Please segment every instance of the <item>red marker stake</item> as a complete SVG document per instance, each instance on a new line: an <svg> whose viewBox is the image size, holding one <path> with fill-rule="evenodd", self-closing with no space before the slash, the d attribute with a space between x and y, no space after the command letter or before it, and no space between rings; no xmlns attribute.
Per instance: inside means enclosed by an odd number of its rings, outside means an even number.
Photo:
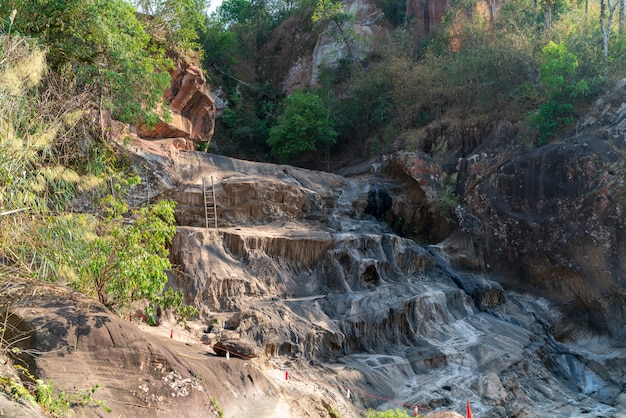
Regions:
<svg viewBox="0 0 626 418"><path fill-rule="evenodd" d="M285 373L285 380L288 380L289 378L289 373L287 370Z"/></svg>
<svg viewBox="0 0 626 418"><path fill-rule="evenodd" d="M173 337L173 329L171 329L170 336L171 340Z"/></svg>

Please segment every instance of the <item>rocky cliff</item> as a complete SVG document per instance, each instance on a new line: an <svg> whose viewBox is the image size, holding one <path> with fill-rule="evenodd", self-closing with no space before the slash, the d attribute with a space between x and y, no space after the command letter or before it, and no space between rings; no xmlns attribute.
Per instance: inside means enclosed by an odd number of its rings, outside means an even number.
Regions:
<svg viewBox="0 0 626 418"><path fill-rule="evenodd" d="M351 169L348 177L285 166L248 162L182 149L172 140L144 140L135 137L128 149L145 179L132 196L136 204L166 197L177 201L176 217L179 225L170 253L175 267L169 282L202 311L199 319L183 329L165 320L162 327L148 328L112 316L100 305L62 287L24 283L1 288L15 332L29 337L20 342L29 371L44 378L52 377L57 387L87 390L99 383L95 396L123 416L217 416L219 404L227 417L322 417L331 409L345 416L357 416L368 408L418 407L423 412L462 412L468 398L477 417L570 417L587 415L623 418L626 407L624 334L615 311L604 310L610 323L602 328L582 324L568 309L567 294L533 291L522 284L526 276L513 274L507 258L495 263L498 253L471 235L473 226L487 228L506 216L537 207L529 204L512 213L490 209L496 200L485 200L485 213L500 217L488 218L463 206L465 232L456 232L437 245L422 246L393 232L390 226L376 219L402 201L402 208L435 198L440 172L433 161L418 153L399 155L368 167ZM619 161L607 152L593 160L589 151L604 149L594 144L563 154L584 162L551 168L545 179L557 179L562 171L575 183L588 184L579 196L569 183L546 184L540 196L594 203L600 187L588 160L611 167ZM214 182L219 223L217 229L204 228L204 178ZM508 182L477 182L519 199L529 199L536 187L529 179L520 192ZM521 155L529 161L561 149L549 147ZM583 275L570 282L594 293L596 286ZM87 416L101 416L102 410L86 406L80 411ZM513 170L504 162L492 175ZM599 307L610 306L598 292ZM400 192L422 198L403 200Z"/></svg>
<svg viewBox="0 0 626 418"><path fill-rule="evenodd" d="M343 12L352 17L340 27L331 22L314 38L315 31L302 31L302 26L310 25L310 22L299 22L288 20L263 52L265 59L264 65L268 79L276 80L285 92L290 93L299 88L314 87L318 85L320 72L323 67L336 68L342 60L362 61L368 54L376 49L380 40L390 36L392 30L389 18L385 16L380 2L369 0L342 0ZM418 38L425 38L434 27L440 23L451 4L449 0L408 0L403 11L414 35Z"/></svg>
<svg viewBox="0 0 626 418"><path fill-rule="evenodd" d="M321 417L333 410L345 416L358 416L368 408L419 407L422 412L462 412L468 398L477 417L558 417L597 416L623 418L626 407L626 350L624 345L623 184L623 144L626 116L625 82L611 95L598 101L579 125L580 134L562 142L529 151L517 147L498 154L478 153L458 160L457 189L463 197L456 209L461 229L437 229L432 204L438 200L445 171L434 158L422 153L400 153L344 170L344 176L277 165L250 162L190 151L175 140L146 140L133 136L127 149L142 174L143 183L134 190L131 204L140 204L163 198L176 200L177 233L171 248L173 268L169 285L184 292L186 300L201 309L200 317L183 329L166 320L163 327L148 328L113 316L102 306L60 286L13 282L0 290L1 299L8 302L0 313L9 319L30 373L53 380L58 387L86 390L99 383L96 395L121 416L217 416L219 403L228 417ZM395 233L383 219L405 218L408 225L426 225L435 237L443 238L435 245L420 245ZM203 181L214 183L219 228L205 229ZM85 406L80 412L88 416L102 416L100 409Z"/></svg>
<svg viewBox="0 0 626 418"><path fill-rule="evenodd" d="M350 388L362 396L306 395L344 411L350 416L369 407L419 406L425 410L462 410L466 399L471 399L477 416L576 416L585 412L616 417L626 408L623 384L626 368L619 324L607 336L574 320L562 299L530 293L524 288L511 286L500 270L480 275L481 263L474 265L474 272L461 272L450 264L470 266L471 250L480 257L468 233L456 235L436 246L423 247L392 232L390 227L375 218L371 203L371 191L402 189L408 194L432 196L427 178L435 185L438 171L418 169L429 165L412 164L413 170L391 170L389 176L376 165L349 178L290 167L248 162L210 155L182 151L168 143L136 140L130 149L138 160L148 164L158 176L145 185L145 199L167 197L180 202L176 212L180 225L172 249L172 261L179 266L171 284L185 292L188 301L202 308L205 324L219 323L201 338L216 350L226 347L255 357L254 364L268 364L327 390L333 387ZM220 228L203 229L202 178L214 177ZM566 325L571 328L564 340ZM281 396L289 397L289 388Z"/></svg>
<svg viewBox="0 0 626 418"><path fill-rule="evenodd" d="M610 94L598 100L578 125L576 134L565 140L526 152L512 151L498 155L483 152L459 161L459 189L465 194L464 205L460 210L461 225L473 235L475 244L484 251L484 264L496 273L508 278L508 284L549 298L557 303L572 321L556 325L555 332L562 338L576 338L576 333L597 332L609 335L623 335L626 310L625 256L623 207L626 202L624 192L624 137L626 118L626 81L622 81Z"/></svg>

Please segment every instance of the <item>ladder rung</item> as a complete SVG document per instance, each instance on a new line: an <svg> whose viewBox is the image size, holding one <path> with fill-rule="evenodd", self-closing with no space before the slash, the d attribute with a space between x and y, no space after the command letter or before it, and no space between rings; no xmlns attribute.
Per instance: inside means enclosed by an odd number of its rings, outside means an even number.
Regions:
<svg viewBox="0 0 626 418"><path fill-rule="evenodd" d="M209 188L209 178L203 176L203 186L205 218L205 228L213 227L217 228L217 214L215 194L213 179L212 175L210 179L211 183Z"/></svg>

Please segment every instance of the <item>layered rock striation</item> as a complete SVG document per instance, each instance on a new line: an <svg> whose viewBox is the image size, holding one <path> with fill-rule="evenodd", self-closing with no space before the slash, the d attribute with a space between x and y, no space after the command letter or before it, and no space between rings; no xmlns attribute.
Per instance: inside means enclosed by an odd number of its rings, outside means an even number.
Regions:
<svg viewBox="0 0 626 418"><path fill-rule="evenodd" d="M375 167L351 178L290 167L256 163L184 151L166 143L137 141L131 146L136 158L160 174L143 185L153 198L167 197L179 202L176 215L180 225L170 254L178 272L172 276L171 284L185 293L187 301L199 307L207 324L220 323L203 338L218 348L225 346L253 352L257 363L267 362L306 375L308 379L352 388L368 395L349 399L351 411L398 406L396 402L432 410L463 410L466 400L471 398L475 413L484 416L542 416L569 417L589 411L600 415L617 417L624 406L623 382L625 373L624 352L616 338L577 333L569 340L557 339L566 324L578 326L558 304L559 300L514 291L496 282L500 276L480 274L481 263L462 273L452 266L469 266L473 246L464 246L469 234L454 235L440 245L425 247L399 236L373 216L372 191L405 189L407 194L427 196L428 166L412 164L413 170L394 169L386 174ZM202 178L213 177L220 228L203 228ZM390 201L382 207L393 208L396 194L388 193Z"/></svg>
<svg viewBox="0 0 626 418"><path fill-rule="evenodd" d="M171 79L171 87L164 92L163 99L168 104L171 120L164 118L153 127L149 127L142 125L138 126L137 132L140 137L153 139L158 138L184 138L196 143L210 141L214 133L216 106L202 70L199 66L188 63L184 58L180 57L175 60L175 68L170 71Z"/></svg>
<svg viewBox="0 0 626 418"><path fill-rule="evenodd" d="M625 335L624 320L626 316L626 276L623 208L626 204L624 176L625 171L623 126L626 120L625 82L621 82L611 95L612 103L606 98L599 99L578 126L579 135L523 153L518 152L505 154L500 158L492 158L486 154L476 155L473 161L461 160L460 169L465 183L461 185L466 197L459 212L462 227L472 235L475 245L481 248L485 265L505 278L503 282L548 298L556 303L571 321L559 324L555 330L561 338L575 338L577 333L601 333L614 336Z"/></svg>

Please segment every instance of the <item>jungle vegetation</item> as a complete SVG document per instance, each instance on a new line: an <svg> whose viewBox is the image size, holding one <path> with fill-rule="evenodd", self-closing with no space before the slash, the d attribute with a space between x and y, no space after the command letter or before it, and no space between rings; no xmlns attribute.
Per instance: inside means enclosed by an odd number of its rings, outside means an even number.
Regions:
<svg viewBox="0 0 626 418"><path fill-rule="evenodd" d="M440 24L426 31L405 14L405 0L378 0L390 36L370 40L366 55L359 55L357 46L364 40L349 28L354 18L335 0L225 0L213 15L207 15L208 0L13 0L0 2L0 283L18 278L63 283L94 297L122 315L135 300L176 308L183 318L194 313L183 306L181 295L166 289L169 262L167 248L175 232L172 202L163 201L151 206L128 207L128 198L140 180L124 153L124 141L112 141L102 120L108 115L121 122L152 124L168 117L161 95L169 85L172 51L197 57L211 85L222 87L228 104L218 123L214 152L264 161L284 161L328 169L342 162L329 160L336 150L355 150L363 157L384 151L401 139L403 146L435 155L446 152L446 143L416 143L413 133L443 119L510 121L524 127L512 140L538 147L566 133L582 110L609 85L626 74L626 34L623 0L509 0L496 8L491 0L455 0ZM318 85L286 95L280 83L297 57L312 53L318 35L324 31L345 45L348 53L321 69Z"/></svg>

